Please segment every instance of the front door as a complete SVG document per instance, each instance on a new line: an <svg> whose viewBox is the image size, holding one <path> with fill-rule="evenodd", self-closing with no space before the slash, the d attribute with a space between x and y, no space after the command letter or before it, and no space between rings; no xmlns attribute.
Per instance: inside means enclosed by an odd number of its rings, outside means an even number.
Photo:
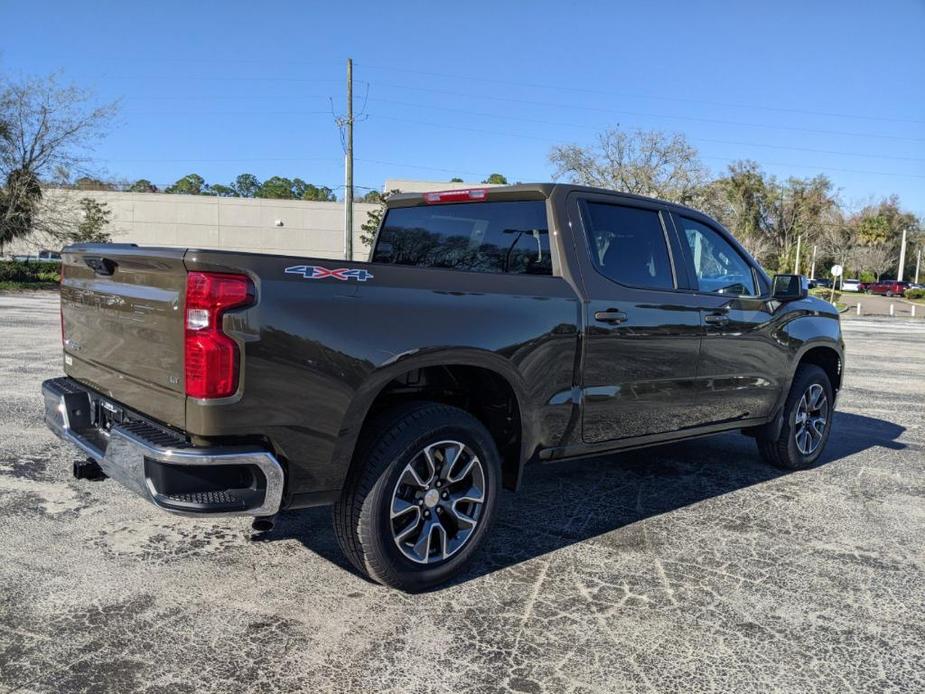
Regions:
<svg viewBox="0 0 925 694"><path fill-rule="evenodd" d="M696 408L702 425L762 417L770 414L783 386L784 376L789 374L786 349L776 342L771 325L773 305L764 278L724 233L704 220L673 213L692 291L702 312L704 327L697 387Z"/></svg>
<svg viewBox="0 0 925 694"><path fill-rule="evenodd" d="M658 434L690 427L701 330L700 310L690 294L678 293L674 257L677 244L666 209L654 203L605 195L571 196L569 214L573 235L585 235L575 239L576 255L587 297L582 373L582 427L584 442L595 443Z"/></svg>

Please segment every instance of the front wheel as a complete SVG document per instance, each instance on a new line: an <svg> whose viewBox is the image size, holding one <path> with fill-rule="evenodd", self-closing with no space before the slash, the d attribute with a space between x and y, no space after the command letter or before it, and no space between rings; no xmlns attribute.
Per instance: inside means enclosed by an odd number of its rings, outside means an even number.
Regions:
<svg viewBox="0 0 925 694"><path fill-rule="evenodd" d="M830 433L834 411L834 399L832 385L826 372L818 366L803 363L797 370L783 412L784 421L778 436L773 439L766 435L757 436L757 441L760 453L766 461L778 467L793 470L807 468L817 461L824 449Z"/></svg>
<svg viewBox="0 0 925 694"><path fill-rule="evenodd" d="M358 458L334 511L335 530L341 549L358 570L380 583L411 592L424 590L452 578L470 561L487 534L496 512L501 475L500 458L495 443L484 425L464 410L436 403L414 403L386 411L369 426L358 449Z"/></svg>

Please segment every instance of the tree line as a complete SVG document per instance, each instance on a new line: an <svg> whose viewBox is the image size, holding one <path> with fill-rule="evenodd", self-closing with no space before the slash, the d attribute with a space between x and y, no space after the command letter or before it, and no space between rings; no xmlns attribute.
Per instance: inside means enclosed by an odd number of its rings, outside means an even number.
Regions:
<svg viewBox="0 0 925 694"><path fill-rule="evenodd" d="M272 176L262 182L252 173L242 173L227 185L218 183L207 183L203 177L196 173L190 173L162 189L148 179L143 178L132 182L119 183L86 176L78 178L72 183L66 186L81 190L96 190L141 193L162 193L225 197L289 199L332 202L337 200L333 189L309 183L298 177L292 179L280 176Z"/></svg>
<svg viewBox="0 0 925 694"><path fill-rule="evenodd" d="M898 196L892 195L853 211L844 204L832 181L825 175L780 178L767 174L757 162L746 160L733 162L718 176L713 176L683 134L648 130L607 129L590 146L564 145L553 147L548 156L557 177L577 183L659 198L693 207L717 219L732 232L753 256L772 272L792 272L798 266L802 274L809 274L815 261L816 276L829 276L823 269L837 263L843 265L850 276L870 280L897 273L903 230L908 240L904 278L914 274L916 251L925 248L924 222L902 206Z"/></svg>

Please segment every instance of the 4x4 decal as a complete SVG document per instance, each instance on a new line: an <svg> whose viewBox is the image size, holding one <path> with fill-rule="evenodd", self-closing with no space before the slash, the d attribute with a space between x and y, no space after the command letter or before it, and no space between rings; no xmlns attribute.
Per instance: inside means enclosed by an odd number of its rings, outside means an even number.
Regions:
<svg viewBox="0 0 925 694"><path fill-rule="evenodd" d="M285 273L290 274L297 274L307 279L320 279L331 278L343 281L354 279L360 282L364 282L375 277L365 269L357 268L344 268L330 269L322 266L304 265L299 265L285 268Z"/></svg>

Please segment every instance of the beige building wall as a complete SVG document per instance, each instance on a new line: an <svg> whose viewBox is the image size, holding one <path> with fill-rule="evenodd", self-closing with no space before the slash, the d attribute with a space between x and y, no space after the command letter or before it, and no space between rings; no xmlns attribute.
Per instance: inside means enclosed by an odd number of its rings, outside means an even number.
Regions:
<svg viewBox="0 0 925 694"><path fill-rule="evenodd" d="M292 200L256 199L152 193L134 193L99 191L48 190L49 206L73 208L75 223L78 218L77 203L82 198L91 197L106 205L112 214L107 229L114 242L154 246L167 246L232 250L262 253L325 258L342 258L344 247L344 203ZM360 242L361 227L376 204L354 203L354 259L366 260L370 249ZM53 248L51 240L32 237L7 249L10 254L33 253L40 248Z"/></svg>

